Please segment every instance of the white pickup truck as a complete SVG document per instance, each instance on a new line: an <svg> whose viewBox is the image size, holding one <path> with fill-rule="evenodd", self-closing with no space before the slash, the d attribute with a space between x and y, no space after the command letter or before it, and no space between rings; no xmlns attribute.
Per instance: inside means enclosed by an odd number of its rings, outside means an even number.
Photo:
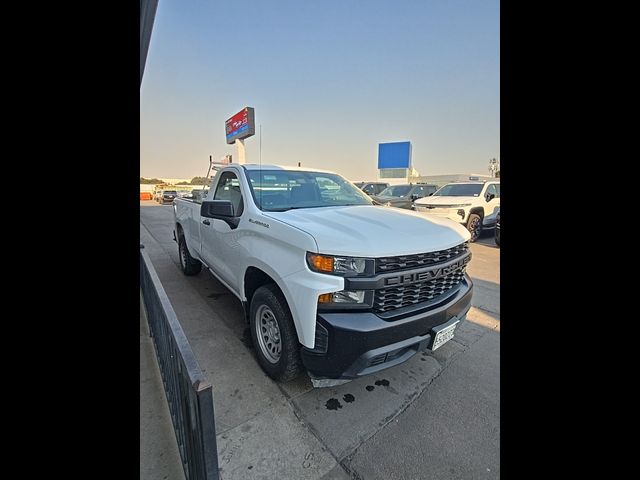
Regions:
<svg viewBox="0 0 640 480"><path fill-rule="evenodd" d="M305 367L316 387L373 373L405 361L422 349L434 350L450 339L470 308L473 284L464 270L471 257L468 230L455 222L407 210L373 205L370 199L351 183L335 173L293 167L248 165L229 165L218 172L202 202L179 198L174 201L175 235L178 245L181 268L187 276L199 273L203 265L242 302L259 364L275 380L286 381L295 378Z"/></svg>
<svg viewBox="0 0 640 480"><path fill-rule="evenodd" d="M479 237L483 229L494 228L496 224L496 220L500 207L500 182L498 180L483 182L462 182L446 184L435 192L432 196L422 198L415 201L412 207L415 211L424 212L453 220L466 226L470 233L470 241L475 242Z"/></svg>

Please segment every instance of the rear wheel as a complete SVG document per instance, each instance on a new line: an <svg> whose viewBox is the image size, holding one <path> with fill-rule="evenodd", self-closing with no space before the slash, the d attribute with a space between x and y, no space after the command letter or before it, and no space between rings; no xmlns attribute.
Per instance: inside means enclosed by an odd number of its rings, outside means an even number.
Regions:
<svg viewBox="0 0 640 480"><path fill-rule="evenodd" d="M190 276L197 275L201 271L202 265L200 261L192 257L189 252L187 247L186 242L184 235L180 235L178 244L181 269L185 275Z"/></svg>
<svg viewBox="0 0 640 480"><path fill-rule="evenodd" d="M476 214L471 214L468 219L467 224L467 228L471 235L470 242L475 242L479 238L482 228L482 220L480 216Z"/></svg>
<svg viewBox="0 0 640 480"><path fill-rule="evenodd" d="M251 301L250 312L250 329L258 361L265 372L273 379L284 382L294 379L301 373L300 347L290 311L284 296L274 284L269 284L261 287L256 290Z"/></svg>

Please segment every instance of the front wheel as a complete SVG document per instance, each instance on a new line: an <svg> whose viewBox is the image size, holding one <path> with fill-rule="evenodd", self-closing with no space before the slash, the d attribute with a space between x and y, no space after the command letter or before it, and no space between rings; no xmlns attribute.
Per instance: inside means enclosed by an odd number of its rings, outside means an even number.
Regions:
<svg viewBox="0 0 640 480"><path fill-rule="evenodd" d="M259 364L268 375L275 380L285 382L295 378L303 371L300 356L300 347L290 311L284 296L274 284L269 284L261 287L256 290L251 301L250 312L250 328L253 342Z"/></svg>
<svg viewBox="0 0 640 480"><path fill-rule="evenodd" d="M196 275L200 272L202 267L202 263L198 260L192 257L189 252L187 247L186 242L184 235L180 235L178 244L179 248L179 252L180 264L182 270L185 275L190 276Z"/></svg>
<svg viewBox="0 0 640 480"><path fill-rule="evenodd" d="M480 235L482 228L482 221L480 216L476 214L471 214L468 219L467 224L467 228L471 235L469 242L476 242Z"/></svg>

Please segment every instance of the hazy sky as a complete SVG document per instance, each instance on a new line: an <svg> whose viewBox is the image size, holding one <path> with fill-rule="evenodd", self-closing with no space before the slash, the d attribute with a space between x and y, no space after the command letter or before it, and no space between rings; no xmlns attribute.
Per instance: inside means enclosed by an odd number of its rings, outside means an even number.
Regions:
<svg viewBox="0 0 640 480"><path fill-rule="evenodd" d="M247 105L256 108L256 135L246 140L247 162L259 162L259 125L262 125L262 162L319 167L335 171L352 180L375 180L379 142L412 141L413 165L423 175L454 173L488 173L488 159L499 156L499 2L495 0L247 0L236 2L213 0L159 0L140 96L141 119L140 132L141 176L188 178L205 175L210 154L217 160L228 153L237 158L235 145L226 145L224 121Z"/></svg>

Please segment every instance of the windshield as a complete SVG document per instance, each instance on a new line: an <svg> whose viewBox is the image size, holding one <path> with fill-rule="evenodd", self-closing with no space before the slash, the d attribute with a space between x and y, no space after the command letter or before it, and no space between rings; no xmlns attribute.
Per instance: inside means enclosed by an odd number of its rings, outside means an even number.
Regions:
<svg viewBox="0 0 640 480"><path fill-rule="evenodd" d="M478 197L482 189L484 184L447 184L434 193L433 196L473 196Z"/></svg>
<svg viewBox="0 0 640 480"><path fill-rule="evenodd" d="M397 185L388 187L381 192L380 195L381 196L404 197L408 194L412 187L411 185Z"/></svg>
<svg viewBox="0 0 640 480"><path fill-rule="evenodd" d="M258 207L264 211L285 211L291 209L355 205L371 205L372 203L364 193L339 175L330 173L275 170L247 170L254 199Z"/></svg>
<svg viewBox="0 0 640 480"><path fill-rule="evenodd" d="M164 191L164 194L171 194L175 195L176 193L176 191Z"/></svg>

